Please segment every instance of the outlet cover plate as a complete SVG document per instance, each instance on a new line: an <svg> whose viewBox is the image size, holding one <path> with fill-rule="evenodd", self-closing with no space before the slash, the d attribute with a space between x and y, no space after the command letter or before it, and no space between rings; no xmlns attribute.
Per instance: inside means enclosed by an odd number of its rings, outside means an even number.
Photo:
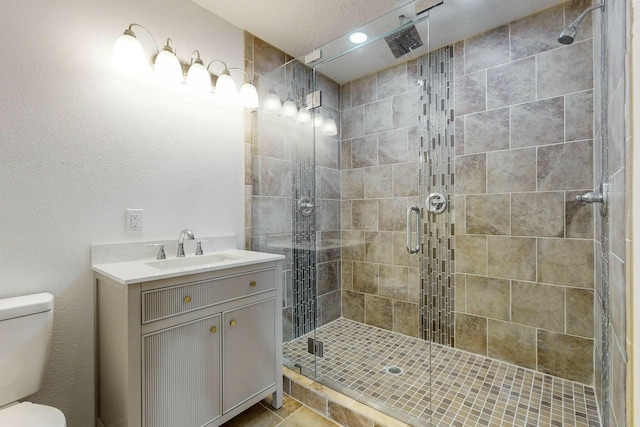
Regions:
<svg viewBox="0 0 640 427"><path fill-rule="evenodd" d="M125 209L125 228L126 232L143 232L143 209Z"/></svg>

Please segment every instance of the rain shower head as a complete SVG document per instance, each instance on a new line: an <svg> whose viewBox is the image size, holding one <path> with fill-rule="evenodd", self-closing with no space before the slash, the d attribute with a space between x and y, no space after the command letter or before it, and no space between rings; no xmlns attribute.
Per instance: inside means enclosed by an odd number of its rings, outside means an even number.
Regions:
<svg viewBox="0 0 640 427"><path fill-rule="evenodd" d="M385 37L386 42L396 59L424 45L414 24L390 35Z"/></svg>
<svg viewBox="0 0 640 427"><path fill-rule="evenodd" d="M568 45L573 43L577 34L578 27L587 15L591 12L597 9L604 9L604 1L588 8L584 11L566 28L562 31L558 38L559 43Z"/></svg>

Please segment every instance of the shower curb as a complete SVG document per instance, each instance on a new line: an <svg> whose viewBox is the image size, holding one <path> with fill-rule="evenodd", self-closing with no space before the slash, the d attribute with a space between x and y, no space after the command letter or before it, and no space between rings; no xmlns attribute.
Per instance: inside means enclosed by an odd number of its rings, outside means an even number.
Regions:
<svg viewBox="0 0 640 427"><path fill-rule="evenodd" d="M376 426L395 427L409 427L409 425L366 405L283 366L283 376L284 392L328 418L345 427L372 427Z"/></svg>

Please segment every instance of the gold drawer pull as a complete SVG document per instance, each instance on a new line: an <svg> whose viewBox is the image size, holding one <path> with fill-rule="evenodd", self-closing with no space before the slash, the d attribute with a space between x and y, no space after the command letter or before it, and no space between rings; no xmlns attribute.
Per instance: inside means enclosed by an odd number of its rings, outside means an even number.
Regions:
<svg viewBox="0 0 640 427"><path fill-rule="evenodd" d="M211 334L212 333L216 333L217 332L217 328L216 326L212 326L210 329Z"/></svg>
<svg viewBox="0 0 640 427"><path fill-rule="evenodd" d="M186 303L190 303L191 301L191 297L187 295L187 296L184 297L183 301Z"/></svg>
<svg viewBox="0 0 640 427"><path fill-rule="evenodd" d="M230 321L230 326L236 326L236 320L235 319L233 320Z"/></svg>
<svg viewBox="0 0 640 427"><path fill-rule="evenodd" d="M250 284L251 287L255 287L257 285L256 281L251 281Z"/></svg>

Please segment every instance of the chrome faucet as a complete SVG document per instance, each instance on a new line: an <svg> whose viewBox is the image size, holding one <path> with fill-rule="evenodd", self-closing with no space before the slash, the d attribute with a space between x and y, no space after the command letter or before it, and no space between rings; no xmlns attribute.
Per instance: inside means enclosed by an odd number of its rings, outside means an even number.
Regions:
<svg viewBox="0 0 640 427"><path fill-rule="evenodd" d="M185 229L180 232L178 239L178 246L177 257L185 257L184 248L184 240L185 236L188 240L192 240L196 239L192 231L188 229Z"/></svg>

